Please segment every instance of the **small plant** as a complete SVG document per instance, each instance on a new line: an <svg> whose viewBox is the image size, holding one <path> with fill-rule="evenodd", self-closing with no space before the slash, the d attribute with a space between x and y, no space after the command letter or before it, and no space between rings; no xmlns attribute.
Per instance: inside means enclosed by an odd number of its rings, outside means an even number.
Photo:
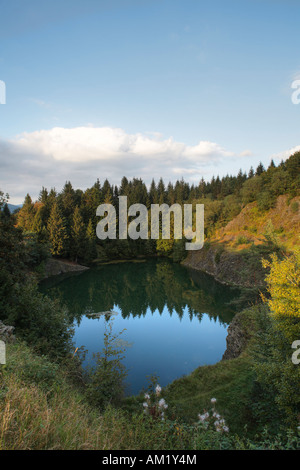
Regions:
<svg viewBox="0 0 300 470"><path fill-rule="evenodd" d="M236 245L249 244L251 241L245 236L239 236L236 241Z"/></svg>
<svg viewBox="0 0 300 470"><path fill-rule="evenodd" d="M227 425L226 424L225 420L217 411L215 407L216 402L216 398L212 398L211 401L212 405L213 405L211 410L209 411L204 410L204 413L198 415L199 421L200 426L207 430L210 428L222 433L228 433L229 429Z"/></svg>
<svg viewBox="0 0 300 470"><path fill-rule="evenodd" d="M152 382L154 390L149 389L149 393L144 394L145 401L143 404L144 409L144 413L154 419L159 419L163 421L165 420L165 411L168 407L167 403L166 403L164 398L161 397L161 393L162 389L158 383L155 387L153 383L155 379L152 378Z"/></svg>
<svg viewBox="0 0 300 470"><path fill-rule="evenodd" d="M291 205L291 209L293 213L297 213L299 209L299 203L297 201L293 201Z"/></svg>
<svg viewBox="0 0 300 470"><path fill-rule="evenodd" d="M221 259L221 257L224 251L225 251L224 247L219 247L217 251L215 256L215 260L216 264L219 264Z"/></svg>
<svg viewBox="0 0 300 470"><path fill-rule="evenodd" d="M103 410L109 403L115 405L119 404L124 395L124 381L127 375L127 371L122 361L124 358L123 353L125 352L125 348L120 347L119 335L123 333L124 330L117 335L113 334L112 329L112 320L106 327L104 335L104 346L102 352L94 354L96 361L96 366L90 372L89 382L87 385L87 394L92 404Z"/></svg>

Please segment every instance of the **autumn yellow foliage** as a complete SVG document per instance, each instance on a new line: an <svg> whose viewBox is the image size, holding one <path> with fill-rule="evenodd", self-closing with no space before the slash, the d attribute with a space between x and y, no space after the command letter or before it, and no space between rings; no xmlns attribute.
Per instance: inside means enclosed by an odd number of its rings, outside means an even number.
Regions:
<svg viewBox="0 0 300 470"><path fill-rule="evenodd" d="M267 300L271 313L275 318L282 319L286 317L295 318L300 318L300 249L297 249L292 255L282 260L278 259L277 255L273 254L271 262L264 260L262 265L266 268L269 267L270 271L266 278L266 280L271 298Z"/></svg>

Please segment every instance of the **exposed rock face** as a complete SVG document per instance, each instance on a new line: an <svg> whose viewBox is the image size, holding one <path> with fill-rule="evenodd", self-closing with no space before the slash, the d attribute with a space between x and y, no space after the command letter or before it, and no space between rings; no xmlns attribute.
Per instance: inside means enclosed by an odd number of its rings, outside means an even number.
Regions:
<svg viewBox="0 0 300 470"><path fill-rule="evenodd" d="M233 359L239 357L242 352L244 351L251 336L251 335L246 332L241 323L241 314L237 314L233 319L228 328L228 332L226 340L227 347L225 352L223 355L222 360Z"/></svg>
<svg viewBox="0 0 300 470"><path fill-rule="evenodd" d="M85 271L89 269L88 267L76 264L69 261L66 261L58 260L50 258L46 261L45 268L45 273L44 277L45 279L51 276L53 276L65 273L72 272L78 272Z"/></svg>
<svg viewBox="0 0 300 470"><path fill-rule="evenodd" d="M258 287L264 287L264 278L266 274L259 260L255 264L255 269L250 265L248 260L240 253L236 253L226 250L221 244L214 244L210 246L204 246L201 250L189 252L187 258L181 263L184 265L191 268L205 272L211 275L218 281L225 284L249 288Z"/></svg>
<svg viewBox="0 0 300 470"><path fill-rule="evenodd" d="M15 338L13 334L14 328L15 327L5 325L1 320L0 322L0 340L4 341L5 343L12 342L13 342Z"/></svg>

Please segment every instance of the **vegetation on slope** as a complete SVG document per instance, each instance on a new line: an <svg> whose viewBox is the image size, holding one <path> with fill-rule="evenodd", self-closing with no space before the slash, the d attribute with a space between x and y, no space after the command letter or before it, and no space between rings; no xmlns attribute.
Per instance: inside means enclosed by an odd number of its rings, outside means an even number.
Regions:
<svg viewBox="0 0 300 470"><path fill-rule="evenodd" d="M98 179L93 187L83 190L73 188L71 182L67 182L59 194L53 187L49 192L45 187L41 190L38 201L33 202L29 194L25 198L23 206L17 214L17 224L27 235L31 239L48 246L52 255L88 263L96 258L100 261L108 261L112 259L125 259L159 254L172 255L178 262L185 254L182 242L175 242L171 233L171 240L165 241L157 240L96 240L95 229L99 220L96 216L96 208L103 203L113 204L118 215L119 196L128 196L128 206L137 203L144 204L149 210L152 204L167 204L202 203L205 207L205 235L208 240L215 237L223 242L239 246L262 243L270 220L275 231L285 243L287 248L293 247L297 241L296 236L299 226L300 151L276 167L272 160L267 170L260 163L255 172L252 168L247 174L240 171L237 176L228 175L222 178L213 177L209 183L201 179L198 185L190 185L182 180L166 185L162 179L157 183L153 180L149 188L141 179L134 178L130 182L124 176L119 187L111 184L106 179L102 186Z"/></svg>
<svg viewBox="0 0 300 470"><path fill-rule="evenodd" d="M299 425L299 365L291 361L291 344L300 339L299 312L299 256L296 249L296 226L298 222L299 166L299 152L277 167L273 164L266 170L260 167L246 175L241 172L237 177L213 178L209 184L201 181L198 187L190 187L182 181L166 188L161 180L147 189L141 180L123 181L120 188L113 187L106 181L102 188L99 182L87 191L74 190L69 182L60 194L42 189L39 202L33 204L29 195L16 218L8 213L5 196L0 193L0 319L16 327L17 343L7 346L8 364L0 368L0 449L213 449L300 448L296 430ZM256 259L268 254L267 292L264 306L256 305L241 313L243 327L254 332L252 338L244 352L237 358L201 368L167 386L150 414L143 412L143 396L114 401L114 407L94 399L100 389L96 374L93 381L81 373L80 364L72 348L72 330L64 307L39 294L34 274L48 254L91 262L98 254L107 259L164 253L181 259L182 249L172 242L171 247L149 242L133 244L97 242L94 236L95 210L99 203L111 201L116 204L119 194L128 194L129 203L178 202L204 202L206 206L206 235L215 241L237 227L226 225L248 204L240 218L250 209L247 233L257 224L257 240L265 232L265 243L250 243ZM216 398L216 408L228 425L219 429L204 418L212 398ZM276 202L281 195L289 220L281 232L278 227ZM111 379L118 385L114 398L122 397L118 374ZM108 372L105 361L99 360L99 377ZM224 253L217 251L213 263L221 264ZM233 251L249 244L234 241ZM265 225L270 215L273 226L267 233ZM164 419L156 412L167 405ZM88 247L83 255L83 244ZM150 393L155 401L155 390Z"/></svg>

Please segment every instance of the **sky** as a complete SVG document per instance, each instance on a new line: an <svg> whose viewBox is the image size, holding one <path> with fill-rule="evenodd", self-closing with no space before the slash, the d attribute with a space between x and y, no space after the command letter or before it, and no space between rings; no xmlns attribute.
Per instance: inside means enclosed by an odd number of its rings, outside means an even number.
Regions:
<svg viewBox="0 0 300 470"><path fill-rule="evenodd" d="M299 33L300 0L59 0L0 0L0 102L5 87L5 104L0 104L0 190L10 195L10 203L21 204L28 192L35 201L42 186L61 191L65 182L70 180L74 188L87 189L98 179L120 185L122 176L142 178L147 184L162 177L166 183L183 178L196 185L203 176L207 181L214 175L237 174L240 168L247 172L261 161L267 168L272 157L277 164L300 147L300 100L291 99L297 91L292 87L300 77Z"/></svg>

